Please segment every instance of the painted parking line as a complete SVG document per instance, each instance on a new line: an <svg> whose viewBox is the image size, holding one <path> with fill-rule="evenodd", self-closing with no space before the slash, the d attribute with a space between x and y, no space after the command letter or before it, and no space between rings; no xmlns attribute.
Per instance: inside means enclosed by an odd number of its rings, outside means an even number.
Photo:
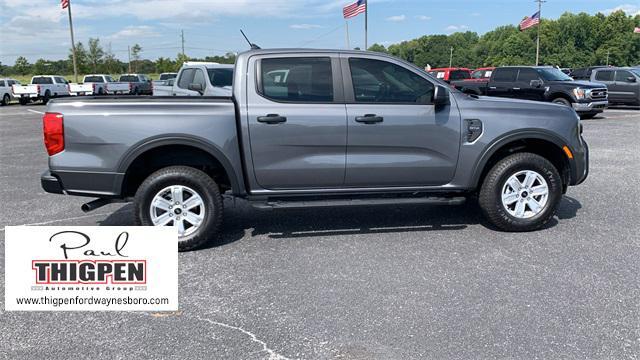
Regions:
<svg viewBox="0 0 640 360"><path fill-rule="evenodd" d="M37 226L53 224L60 222L83 219L88 218L94 217L105 216L112 214L110 213L96 213L98 214L93 214L81 216L65 218L63 219L59 219L42 222L23 224L13 225L9 225L12 226ZM6 228L1 228L0 232L4 232Z"/></svg>
<svg viewBox="0 0 640 360"><path fill-rule="evenodd" d="M41 114L41 115L45 113L43 112L42 112L35 110L31 109L27 109L28 112L36 113L37 114Z"/></svg>

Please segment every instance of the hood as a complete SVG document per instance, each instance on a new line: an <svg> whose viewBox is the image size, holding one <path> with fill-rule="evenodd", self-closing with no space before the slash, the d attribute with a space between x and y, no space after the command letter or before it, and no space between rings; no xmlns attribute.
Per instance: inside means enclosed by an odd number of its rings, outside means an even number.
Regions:
<svg viewBox="0 0 640 360"><path fill-rule="evenodd" d="M572 81L545 81L545 84L562 85L569 87L579 87L584 89L601 88L606 88L606 85L599 83L588 81L578 80L574 80Z"/></svg>

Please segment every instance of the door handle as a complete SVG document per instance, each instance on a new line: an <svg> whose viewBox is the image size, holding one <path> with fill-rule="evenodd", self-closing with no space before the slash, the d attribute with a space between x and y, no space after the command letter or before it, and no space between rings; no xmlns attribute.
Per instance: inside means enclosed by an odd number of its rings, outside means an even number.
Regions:
<svg viewBox="0 0 640 360"><path fill-rule="evenodd" d="M514 87L513 90L521 90L521 88L518 88Z"/></svg>
<svg viewBox="0 0 640 360"><path fill-rule="evenodd" d="M489 89L494 90L498 89L494 86L490 86Z"/></svg>
<svg viewBox="0 0 640 360"><path fill-rule="evenodd" d="M283 116L279 116L278 114L269 114L265 116L261 116L257 118L257 121L262 123L273 124L283 123L287 121L287 118Z"/></svg>
<svg viewBox="0 0 640 360"><path fill-rule="evenodd" d="M355 121L361 123L370 124L379 123L383 122L383 117L375 115L376 114L367 114L363 116L359 116L355 118Z"/></svg>

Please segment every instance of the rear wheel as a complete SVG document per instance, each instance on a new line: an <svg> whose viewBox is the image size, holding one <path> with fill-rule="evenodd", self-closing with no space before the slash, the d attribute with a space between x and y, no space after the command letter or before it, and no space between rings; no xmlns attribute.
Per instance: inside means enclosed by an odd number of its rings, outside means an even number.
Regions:
<svg viewBox="0 0 640 360"><path fill-rule="evenodd" d="M49 90L46 90L43 98L42 99L42 103L45 105L49 102L51 94L50 96L50 94Z"/></svg>
<svg viewBox="0 0 640 360"><path fill-rule="evenodd" d="M2 105L4 106L8 105L10 101L10 97L9 94L5 94L3 97L2 101Z"/></svg>
<svg viewBox="0 0 640 360"><path fill-rule="evenodd" d="M178 245L179 251L185 251L197 248L212 240L216 239L223 215L223 204L219 189L215 181L204 172L190 167L180 166L172 166L160 170L150 175L142 184L136 193L134 201L136 221L137 224L148 226L173 226L178 232Z"/></svg>
<svg viewBox="0 0 640 360"><path fill-rule="evenodd" d="M538 155L530 153L518 153L507 157L496 164L488 173L482 185L479 196L479 204L484 214L491 223L502 230L515 232L536 230L545 225L555 214L562 196L562 181L558 171L553 164L546 159Z"/></svg>

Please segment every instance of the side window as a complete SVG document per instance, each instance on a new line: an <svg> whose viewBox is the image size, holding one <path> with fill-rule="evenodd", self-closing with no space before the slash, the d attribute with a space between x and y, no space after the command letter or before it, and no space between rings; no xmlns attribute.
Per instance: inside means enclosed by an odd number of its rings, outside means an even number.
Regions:
<svg viewBox="0 0 640 360"><path fill-rule="evenodd" d="M518 82L521 82L529 84L531 80L539 80L540 78L538 74L535 70L528 68L522 68L524 69L520 69L518 76Z"/></svg>
<svg viewBox="0 0 640 360"><path fill-rule="evenodd" d="M595 79L599 81L613 81L614 77L614 71L605 70L603 71L598 71L596 74Z"/></svg>
<svg viewBox="0 0 640 360"><path fill-rule="evenodd" d="M631 73L631 72L623 70L617 70L616 72L615 81L618 82L629 82L628 79L630 77L634 77Z"/></svg>
<svg viewBox="0 0 640 360"><path fill-rule="evenodd" d="M459 80L472 78L471 77L469 73L469 72L462 70L453 70L455 71L451 71L449 80Z"/></svg>
<svg viewBox="0 0 640 360"><path fill-rule="evenodd" d="M514 68L500 68L495 70L493 78L493 81L498 82L514 82L516 79L517 74L518 70Z"/></svg>
<svg viewBox="0 0 640 360"><path fill-rule="evenodd" d="M188 89L189 85L194 82L193 81L195 74L195 69L184 69L180 75L180 79L178 81L178 87L185 89Z"/></svg>
<svg viewBox="0 0 640 360"><path fill-rule="evenodd" d="M0 87L4 87L7 86L4 80L0 80Z"/></svg>
<svg viewBox="0 0 640 360"><path fill-rule="evenodd" d="M278 101L301 102L330 102L334 100L331 61L330 57L320 57L316 58L308 57L292 58L266 58L261 60L260 66L261 94L266 97Z"/></svg>
<svg viewBox="0 0 640 360"><path fill-rule="evenodd" d="M350 58L349 61L355 99L356 102L379 103L403 103L430 104L432 101L435 87L432 83L415 73L402 67L389 62L377 60L357 58Z"/></svg>
<svg viewBox="0 0 640 360"><path fill-rule="evenodd" d="M200 69L195 69L195 73L194 78L192 83L199 84L201 84L202 88L202 89L206 89L206 82L204 72Z"/></svg>

